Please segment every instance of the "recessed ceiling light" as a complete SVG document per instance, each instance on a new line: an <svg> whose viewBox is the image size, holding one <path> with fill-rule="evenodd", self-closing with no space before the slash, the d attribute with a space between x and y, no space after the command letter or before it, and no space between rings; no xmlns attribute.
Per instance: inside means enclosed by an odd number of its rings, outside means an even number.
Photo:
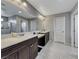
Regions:
<svg viewBox="0 0 79 59"><path fill-rule="evenodd" d="M18 11L18 13L22 13L22 11Z"/></svg>
<svg viewBox="0 0 79 59"><path fill-rule="evenodd" d="M24 1L23 4L24 6L28 6L27 5Z"/></svg>

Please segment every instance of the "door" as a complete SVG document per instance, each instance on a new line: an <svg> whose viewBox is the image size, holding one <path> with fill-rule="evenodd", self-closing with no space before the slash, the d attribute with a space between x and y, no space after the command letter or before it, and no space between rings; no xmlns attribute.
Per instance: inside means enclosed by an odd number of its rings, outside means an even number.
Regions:
<svg viewBox="0 0 79 59"><path fill-rule="evenodd" d="M75 15L75 34L74 32L75 36L75 47L78 47L78 15Z"/></svg>
<svg viewBox="0 0 79 59"><path fill-rule="evenodd" d="M61 16L63 17L56 17L55 21L54 34L54 41L59 42L65 43L65 16Z"/></svg>

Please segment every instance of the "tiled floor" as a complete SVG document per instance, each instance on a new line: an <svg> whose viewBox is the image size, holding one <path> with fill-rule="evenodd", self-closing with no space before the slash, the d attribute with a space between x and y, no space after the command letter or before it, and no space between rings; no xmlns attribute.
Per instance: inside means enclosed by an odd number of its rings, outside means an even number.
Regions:
<svg viewBox="0 0 79 59"><path fill-rule="evenodd" d="M43 48L36 58L37 59L78 59L77 51L78 53L77 48L72 48L74 47L67 46L63 44L58 43L54 43L51 41L49 41L47 45Z"/></svg>

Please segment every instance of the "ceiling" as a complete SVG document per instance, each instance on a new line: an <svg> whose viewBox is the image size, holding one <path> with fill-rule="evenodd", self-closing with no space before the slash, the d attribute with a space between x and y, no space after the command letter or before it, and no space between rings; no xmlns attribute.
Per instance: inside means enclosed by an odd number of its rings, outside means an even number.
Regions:
<svg viewBox="0 0 79 59"><path fill-rule="evenodd" d="M50 15L55 14L67 12L71 11L71 10L77 2L77 0L27 0L30 4L34 6L40 13L46 16L46 15Z"/></svg>
<svg viewBox="0 0 79 59"><path fill-rule="evenodd" d="M22 16L27 18L35 18L37 16L37 12L35 12L35 10L33 8L31 8L31 6L29 6L28 5L26 7L18 4L18 3L15 3L14 1L13 2L11 2L12 0L3 0L1 1L1 14L2 16L7 16L7 17L14 16L14 15L19 15L19 16ZM22 13L19 13L20 10ZM16 1L16 0L15 1ZM14 2L14 3L13 3Z"/></svg>
<svg viewBox="0 0 79 59"><path fill-rule="evenodd" d="M29 5L26 3L27 5L28 6L24 7L20 5L16 2L16 3L13 1L20 1L18 0L2 0L1 3L1 15L8 16L18 15L21 16L28 18L33 18L38 16L40 14L35 10L36 9L41 13L41 14L45 16L50 15L62 13L71 11L73 7L74 7L77 2L77 0L27 0L28 1L27 2L29 2L32 6L29 6L31 5ZM22 11L22 13L18 13L18 11ZM31 7L34 6L32 7L36 8L34 9ZM21 1L26 1L24 0ZM22 3L21 2L21 4L22 4Z"/></svg>

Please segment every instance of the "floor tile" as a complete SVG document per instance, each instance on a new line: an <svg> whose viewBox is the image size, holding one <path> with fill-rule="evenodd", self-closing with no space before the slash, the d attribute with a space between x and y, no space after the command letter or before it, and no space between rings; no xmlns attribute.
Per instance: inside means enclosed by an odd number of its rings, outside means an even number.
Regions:
<svg viewBox="0 0 79 59"><path fill-rule="evenodd" d="M63 44L50 41L49 41L47 45L43 48L36 58L37 59L78 59L78 48L74 48L74 47L67 46Z"/></svg>

